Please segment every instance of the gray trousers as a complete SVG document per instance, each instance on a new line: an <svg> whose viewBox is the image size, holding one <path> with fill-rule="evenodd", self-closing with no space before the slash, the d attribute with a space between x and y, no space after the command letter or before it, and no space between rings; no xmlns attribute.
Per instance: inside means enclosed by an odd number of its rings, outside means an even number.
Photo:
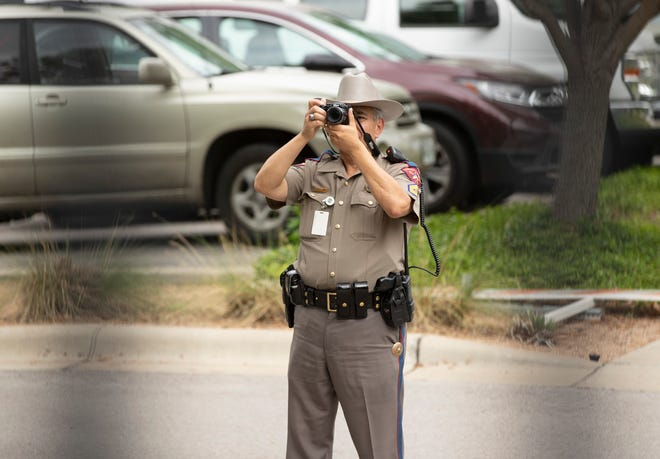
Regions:
<svg viewBox="0 0 660 459"><path fill-rule="evenodd" d="M288 420L287 459L328 459L332 457L335 417L340 402L354 444L361 459L403 459L402 419L403 387L403 366L405 355L405 326L395 329L387 326L378 311L370 310L367 318L356 320L337 320L336 314L316 308L296 307L295 324L288 371Z"/></svg>

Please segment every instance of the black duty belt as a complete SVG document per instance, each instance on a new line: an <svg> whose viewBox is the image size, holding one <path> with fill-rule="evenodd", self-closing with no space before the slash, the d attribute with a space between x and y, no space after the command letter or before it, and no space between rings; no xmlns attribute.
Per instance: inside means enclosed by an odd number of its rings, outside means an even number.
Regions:
<svg viewBox="0 0 660 459"><path fill-rule="evenodd" d="M337 290L322 290L304 286L304 306L311 307L317 307L327 311L337 313L339 319L348 319L365 318L367 315L367 309L371 309L379 310L382 296L382 292L368 292L368 282L357 282L353 283L343 283L337 284Z"/></svg>

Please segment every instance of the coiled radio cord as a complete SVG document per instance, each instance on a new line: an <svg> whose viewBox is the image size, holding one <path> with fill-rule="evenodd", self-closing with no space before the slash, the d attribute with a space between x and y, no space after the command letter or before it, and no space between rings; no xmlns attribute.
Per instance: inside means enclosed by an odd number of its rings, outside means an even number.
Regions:
<svg viewBox="0 0 660 459"><path fill-rule="evenodd" d="M404 239L405 265L406 273L407 275L410 269L419 269L435 277L438 277L441 269L439 259L436 248L429 229L425 221L424 191L423 184L420 188L420 225L424 229L435 264L435 272L432 272L425 268L416 266L408 266L408 259L407 224L404 222Z"/></svg>

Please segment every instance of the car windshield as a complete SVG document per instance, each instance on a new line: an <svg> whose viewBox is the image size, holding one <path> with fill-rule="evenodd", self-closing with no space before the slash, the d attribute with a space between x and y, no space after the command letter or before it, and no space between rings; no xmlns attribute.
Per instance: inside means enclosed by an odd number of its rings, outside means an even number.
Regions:
<svg viewBox="0 0 660 459"><path fill-rule="evenodd" d="M242 65L233 60L228 56L224 55L222 51L217 49L212 45L206 43L180 26L166 19L158 17L148 17L130 20L134 25L163 45L171 52L179 58L183 64L188 66L196 72L205 77L235 72L245 70Z"/></svg>
<svg viewBox="0 0 660 459"><path fill-rule="evenodd" d="M427 60L428 56L412 48L394 37L379 33L366 31L335 15L324 11L313 10L306 14L299 15L299 19L322 31L363 54L372 57L384 59L391 61L422 61Z"/></svg>

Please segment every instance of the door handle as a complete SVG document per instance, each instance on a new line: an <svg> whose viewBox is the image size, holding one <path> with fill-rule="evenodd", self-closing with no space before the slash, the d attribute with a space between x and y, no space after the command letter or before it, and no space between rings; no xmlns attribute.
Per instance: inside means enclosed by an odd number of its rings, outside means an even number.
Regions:
<svg viewBox="0 0 660 459"><path fill-rule="evenodd" d="M64 106L68 103L67 99L62 98L56 94L49 94L44 97L37 98L37 106Z"/></svg>

